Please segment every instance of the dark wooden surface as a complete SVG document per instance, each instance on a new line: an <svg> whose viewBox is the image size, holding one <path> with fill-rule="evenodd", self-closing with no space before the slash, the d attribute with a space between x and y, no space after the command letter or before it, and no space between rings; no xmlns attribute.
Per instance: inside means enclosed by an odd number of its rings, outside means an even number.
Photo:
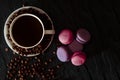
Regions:
<svg viewBox="0 0 120 80"><path fill-rule="evenodd" d="M48 53L51 51L56 50L57 45L56 44L57 37L59 33L62 29L68 28L72 30L74 34L77 29L82 27L86 29L91 33L92 37L90 42L84 46L84 50L82 51L86 52L87 56L87 60L85 64L81 66L77 67L73 66L71 62L65 63L62 64L62 66L57 74L56 79L59 80L109 80L120 80L120 5L118 1L113 0L66 0L25 0L26 5L29 5L38 7L46 11L53 21L55 28L56 32L54 40L52 44L48 50L45 52ZM5 48L8 48L7 44L5 42L3 34L4 23L11 12L18 8L22 6L23 2L22 0L0 0L0 80L4 80L6 79L7 65L12 57L13 57L12 51L9 49L9 52L5 52Z"/></svg>

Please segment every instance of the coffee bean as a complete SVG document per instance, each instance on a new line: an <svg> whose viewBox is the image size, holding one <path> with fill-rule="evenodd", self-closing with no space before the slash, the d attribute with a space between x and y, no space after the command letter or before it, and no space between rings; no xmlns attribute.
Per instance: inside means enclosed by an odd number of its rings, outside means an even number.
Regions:
<svg viewBox="0 0 120 80"><path fill-rule="evenodd" d="M40 62L40 59L37 59L38 62Z"/></svg>
<svg viewBox="0 0 120 80"><path fill-rule="evenodd" d="M5 48L5 51L8 52L8 48Z"/></svg>
<svg viewBox="0 0 120 80"><path fill-rule="evenodd" d="M53 74L52 76L53 80L55 77Z"/></svg>
<svg viewBox="0 0 120 80"><path fill-rule="evenodd" d="M53 52L54 56L56 53L54 50Z"/></svg>
<svg viewBox="0 0 120 80"><path fill-rule="evenodd" d="M7 77L9 80L13 79L7 75Z"/></svg>
<svg viewBox="0 0 120 80"><path fill-rule="evenodd" d="M48 80L51 80L51 77L48 77Z"/></svg>
<svg viewBox="0 0 120 80"><path fill-rule="evenodd" d="M39 58L35 57L33 58L37 60Z"/></svg>
<svg viewBox="0 0 120 80"><path fill-rule="evenodd" d="M9 75L10 77L14 77L13 76L10 72Z"/></svg>
<svg viewBox="0 0 120 80"><path fill-rule="evenodd" d="M13 80L18 80L16 78Z"/></svg>
<svg viewBox="0 0 120 80"><path fill-rule="evenodd" d="M14 18L10 18L9 20L10 24L13 20L12 19Z"/></svg>
<svg viewBox="0 0 120 80"><path fill-rule="evenodd" d="M28 52L28 49L25 49L25 52Z"/></svg>
<svg viewBox="0 0 120 80"><path fill-rule="evenodd" d="M44 68L41 69L44 71Z"/></svg>
<svg viewBox="0 0 120 80"><path fill-rule="evenodd" d="M41 45L38 45L38 48L41 48Z"/></svg>
<svg viewBox="0 0 120 80"><path fill-rule="evenodd" d="M9 23L5 24L8 26L9 29L10 25Z"/></svg>
<svg viewBox="0 0 120 80"><path fill-rule="evenodd" d="M30 73L26 72L26 76L30 75L28 74Z"/></svg>
<svg viewBox="0 0 120 80"><path fill-rule="evenodd" d="M59 64L58 66L57 64L57 68L60 68Z"/></svg>
<svg viewBox="0 0 120 80"><path fill-rule="evenodd" d="M29 62L26 61L23 63L27 64Z"/></svg>
<svg viewBox="0 0 120 80"><path fill-rule="evenodd" d="M11 38L9 34L7 34L7 36L8 40L12 41Z"/></svg>
<svg viewBox="0 0 120 80"><path fill-rule="evenodd" d="M32 79L34 76L35 75L31 75Z"/></svg>
<svg viewBox="0 0 120 80"><path fill-rule="evenodd" d="M11 63L15 61L13 59L9 60L11 61Z"/></svg>
<svg viewBox="0 0 120 80"><path fill-rule="evenodd" d="M49 72L52 70L48 69Z"/></svg>
<svg viewBox="0 0 120 80"><path fill-rule="evenodd" d="M23 64L23 60L21 60L22 65Z"/></svg>
<svg viewBox="0 0 120 80"><path fill-rule="evenodd" d="M17 61L17 58L14 58L15 61Z"/></svg>
<svg viewBox="0 0 120 80"><path fill-rule="evenodd" d="M9 69L12 69L12 66L9 66Z"/></svg>
<svg viewBox="0 0 120 80"><path fill-rule="evenodd" d="M42 78L45 78L44 74L43 76L42 74Z"/></svg>
<svg viewBox="0 0 120 80"><path fill-rule="evenodd" d="M24 80L21 76L19 80Z"/></svg>
<svg viewBox="0 0 120 80"><path fill-rule="evenodd" d="M15 54L15 52L12 53Z"/></svg>
<svg viewBox="0 0 120 80"><path fill-rule="evenodd" d="M9 79L9 75L7 75L8 80Z"/></svg>
<svg viewBox="0 0 120 80"><path fill-rule="evenodd" d="M45 62L45 66L46 65L49 63Z"/></svg>
<svg viewBox="0 0 120 80"><path fill-rule="evenodd" d="M19 69L18 73L20 74L21 72Z"/></svg>
<svg viewBox="0 0 120 80"><path fill-rule="evenodd" d="M11 24L12 22L11 18L8 23Z"/></svg>
<svg viewBox="0 0 120 80"><path fill-rule="evenodd" d="M15 67L17 64L15 61L14 63Z"/></svg>
<svg viewBox="0 0 120 80"><path fill-rule="evenodd" d="M31 65L31 68L34 68L34 65Z"/></svg>
<svg viewBox="0 0 120 80"><path fill-rule="evenodd" d="M8 75L10 72L11 71L7 71Z"/></svg>
<svg viewBox="0 0 120 80"><path fill-rule="evenodd" d="M9 66L12 66L14 64L10 63Z"/></svg>
<svg viewBox="0 0 120 80"><path fill-rule="evenodd" d="M49 59L49 62L52 62L52 59Z"/></svg>
<svg viewBox="0 0 120 80"><path fill-rule="evenodd" d="M13 19L16 17L17 17L17 15L19 14L15 13L14 12Z"/></svg>

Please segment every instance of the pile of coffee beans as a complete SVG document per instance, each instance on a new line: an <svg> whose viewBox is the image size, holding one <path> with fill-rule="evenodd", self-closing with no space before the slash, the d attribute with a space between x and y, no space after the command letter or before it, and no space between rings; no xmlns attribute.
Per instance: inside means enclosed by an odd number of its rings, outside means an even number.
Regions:
<svg viewBox="0 0 120 80"><path fill-rule="evenodd" d="M57 70L60 68L60 65L57 65L53 67L51 66L53 65L49 66L52 62L53 64L53 59L55 58L49 58L46 60L42 58L45 58L44 55L38 55L40 56L25 58L27 57L18 56L12 59L8 65L7 64L8 69L7 74L7 79L10 80L33 80L37 79L44 80L54 80L56 75ZM54 57L54 53L53 51L53 55Z"/></svg>
<svg viewBox="0 0 120 80"><path fill-rule="evenodd" d="M41 45L37 45L36 47L28 49L21 48L15 45L13 47L14 50L18 51L19 55L24 56L28 56L26 55L31 54L42 53L42 49Z"/></svg>

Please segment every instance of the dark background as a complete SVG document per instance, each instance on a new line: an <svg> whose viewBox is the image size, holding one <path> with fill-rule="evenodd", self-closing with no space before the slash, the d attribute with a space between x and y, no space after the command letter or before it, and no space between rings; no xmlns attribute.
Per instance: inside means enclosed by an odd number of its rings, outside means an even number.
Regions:
<svg viewBox="0 0 120 80"><path fill-rule="evenodd" d="M57 45L56 44L57 37L59 33L61 30L66 28L71 29L74 33L75 35L76 30L82 27L86 29L90 32L92 37L90 42L84 46L84 50L82 51L86 52L87 56L87 60L85 64L81 66L77 67L73 66L71 62L65 63L63 63L61 68L57 74L58 77L59 75L58 79L63 80L120 80L120 53L120 7L120 3L114 0L64 0L25 0L25 5L34 6L38 7L44 10L51 18L54 24L54 25L56 32L53 42L50 47L46 52L46 54L54 50L56 50ZM23 1L21 0L0 0L0 80L5 80L7 68L6 64L7 65L13 56L12 52L9 48L9 52L5 52L5 48L8 48L7 44L6 44L4 39L3 32L4 24L6 20L10 13L23 5Z"/></svg>

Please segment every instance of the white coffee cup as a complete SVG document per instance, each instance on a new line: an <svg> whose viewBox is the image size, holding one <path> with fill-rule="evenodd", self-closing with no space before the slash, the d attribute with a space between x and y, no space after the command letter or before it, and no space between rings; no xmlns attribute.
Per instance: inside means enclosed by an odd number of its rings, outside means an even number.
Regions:
<svg viewBox="0 0 120 80"><path fill-rule="evenodd" d="M44 25L40 18L38 18L38 17L32 14L26 13L25 14L22 14L18 16L12 22L10 26L10 36L14 44L17 45L18 47L25 48L25 49L33 48L33 47L37 46L38 44L40 44L41 41L43 40L44 37L44 35L55 34L55 30L45 30ZM42 30L42 34L41 34L41 37L38 42L35 44L30 46L24 46L20 44L14 39L14 37L13 37L13 31L14 29L13 29L14 27L13 27L15 24L20 18L28 16L27 17L31 17L37 20L37 21L39 21L40 24L42 25L40 26ZM28 24L27 22L26 24ZM24 22L23 23L25 24ZM25 33L28 34L28 33ZM29 28L28 29L29 30ZM21 26L22 27L22 26ZM35 27L36 27L36 26ZM37 26L38 27L38 26ZM41 26L42 26L42 27ZM26 31L27 32L27 31ZM22 32L21 32L22 33ZM24 36L24 35L23 35ZM37 35L36 36L37 36ZM19 37L19 36L18 36ZM27 37L27 36L26 36ZM32 37L32 36L31 36ZM22 40L22 39L21 39ZM34 40L34 39L33 40Z"/></svg>

